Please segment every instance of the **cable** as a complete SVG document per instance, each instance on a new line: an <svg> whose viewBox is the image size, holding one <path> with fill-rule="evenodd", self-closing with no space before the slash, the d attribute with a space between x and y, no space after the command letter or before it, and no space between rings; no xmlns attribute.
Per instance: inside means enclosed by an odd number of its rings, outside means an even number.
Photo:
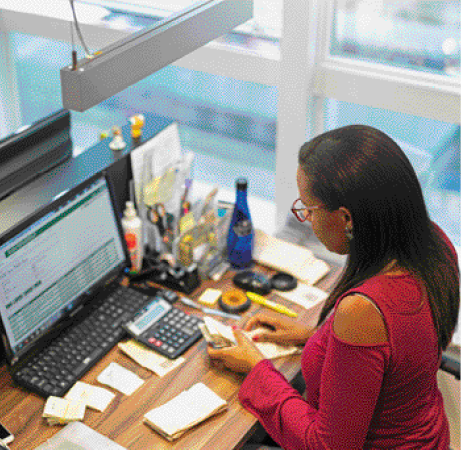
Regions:
<svg viewBox="0 0 461 450"><path fill-rule="evenodd" d="M73 15L74 19L75 27L77 34L81 43L84 48L87 57L91 56L91 53L85 43L80 28L76 14L74 4L74 0L69 0Z"/></svg>
<svg viewBox="0 0 461 450"><path fill-rule="evenodd" d="M71 33L72 51L72 70L76 70L77 68L77 53L75 49L74 41L73 24L71 21L70 25L71 29Z"/></svg>

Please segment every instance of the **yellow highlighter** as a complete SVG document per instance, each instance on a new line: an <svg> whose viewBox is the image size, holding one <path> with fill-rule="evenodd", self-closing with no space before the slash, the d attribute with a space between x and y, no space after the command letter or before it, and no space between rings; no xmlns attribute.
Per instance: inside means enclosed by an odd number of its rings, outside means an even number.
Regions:
<svg viewBox="0 0 461 450"><path fill-rule="evenodd" d="M287 315L291 317L297 317L298 315L296 312L289 308L267 299L264 297L255 293L249 292L247 290L246 294L249 299L258 304L259 304L283 314Z"/></svg>

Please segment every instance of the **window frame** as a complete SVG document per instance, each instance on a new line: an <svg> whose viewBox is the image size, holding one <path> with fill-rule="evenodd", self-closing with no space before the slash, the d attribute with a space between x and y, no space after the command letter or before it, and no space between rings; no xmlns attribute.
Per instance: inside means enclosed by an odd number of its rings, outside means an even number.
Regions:
<svg viewBox="0 0 461 450"><path fill-rule="evenodd" d="M197 71L278 87L277 139L276 146L276 194L275 199L277 228L283 225L293 199L297 196L294 172L297 162L297 150L307 137L323 132L323 99L328 98L396 111L453 123L460 123L460 94L459 79L348 59L329 56L329 41L335 4L333 0L285 0L283 11L283 38L280 45L281 58L269 58L247 51L242 51L214 42L210 43L174 63L178 66ZM10 0L0 0L0 48L9 49L8 32L20 32L70 42L70 23L72 19L70 11L61 17L48 4L46 10L38 8L36 0L24 0L12 9ZM129 34L100 24L81 23L82 31L89 47L101 48ZM0 69L0 76L7 81L0 92L8 105L17 105L17 85L14 74L9 73L11 61ZM14 126L19 119L20 111L12 109L5 117Z"/></svg>
<svg viewBox="0 0 461 450"><path fill-rule="evenodd" d="M276 198L277 228L283 226L293 199L297 197L297 190L294 178L294 169L297 165L297 151L308 136L313 136L324 131L323 116L323 105L326 98L390 110L451 123L460 124L460 104L461 91L459 78L437 75L345 58L329 56L329 45L335 5L334 0L290 0L284 2L283 39L281 45L281 56L280 79L291 81L279 84L279 96L277 120L276 173ZM305 75L294 81L291 74L301 74ZM285 180L294 180L290 184Z"/></svg>

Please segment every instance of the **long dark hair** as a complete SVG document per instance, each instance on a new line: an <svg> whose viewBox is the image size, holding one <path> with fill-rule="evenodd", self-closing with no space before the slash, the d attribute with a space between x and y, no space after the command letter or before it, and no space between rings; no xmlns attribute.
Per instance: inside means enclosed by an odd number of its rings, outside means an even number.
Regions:
<svg viewBox="0 0 461 450"><path fill-rule="evenodd" d="M342 206L350 211L353 224L353 236L347 261L342 276L329 296L319 316L318 324L322 323L334 306L337 299L348 290L359 285L369 278L377 274L393 259L397 259L399 265L413 273L425 285L438 338L439 348L444 350L450 342L457 323L459 307L459 273L456 256L437 230L436 225L430 220L425 204L421 187L411 163L396 142L384 133L372 127L360 125L351 125L323 133L303 145L300 150L298 160L300 166L307 176L312 194L324 203L328 210L335 210Z"/></svg>

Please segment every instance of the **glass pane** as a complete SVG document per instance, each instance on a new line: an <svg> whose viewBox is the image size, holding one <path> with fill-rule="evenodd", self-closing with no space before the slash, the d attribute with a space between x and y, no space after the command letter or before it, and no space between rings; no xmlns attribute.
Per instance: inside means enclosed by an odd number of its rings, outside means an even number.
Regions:
<svg viewBox="0 0 461 450"><path fill-rule="evenodd" d="M197 180L211 183L234 190L235 179L242 175L249 179L250 194L273 201L275 194L274 182L277 88L270 86L251 83L189 70L173 66L169 66L83 113L71 112L73 140L76 154L98 143L100 133L109 129L114 125L126 125L128 117L136 113L151 113L169 118L178 122L183 147L192 150L196 155L194 175ZM11 35L12 48L18 79L23 124L29 124L61 108L60 69L69 63L71 45L60 42L23 34L16 33Z"/></svg>
<svg viewBox="0 0 461 450"><path fill-rule="evenodd" d="M264 50L270 53L270 57L275 51L273 47L278 48L279 41L282 31L282 18L283 0L254 0L254 18L235 28L233 32L217 40L230 45L237 45L249 48L254 51ZM171 1L159 0L135 0L131 1L105 0L84 0L84 3L91 3L103 6L112 13L103 19L112 27L121 27L125 29L138 29L160 20L200 2L196 0L175 0Z"/></svg>
<svg viewBox="0 0 461 450"><path fill-rule="evenodd" d="M364 0L335 0L335 9L330 48L331 55L364 60L423 71L460 77L460 0L428 1Z"/></svg>
<svg viewBox="0 0 461 450"><path fill-rule="evenodd" d="M412 163L422 185L428 209L433 220L440 225L456 245L461 245L460 196L460 126L456 124L451 124L381 109L327 99L324 105L324 117L325 129L328 130L347 125L360 123L378 128L394 139L402 148Z"/></svg>

